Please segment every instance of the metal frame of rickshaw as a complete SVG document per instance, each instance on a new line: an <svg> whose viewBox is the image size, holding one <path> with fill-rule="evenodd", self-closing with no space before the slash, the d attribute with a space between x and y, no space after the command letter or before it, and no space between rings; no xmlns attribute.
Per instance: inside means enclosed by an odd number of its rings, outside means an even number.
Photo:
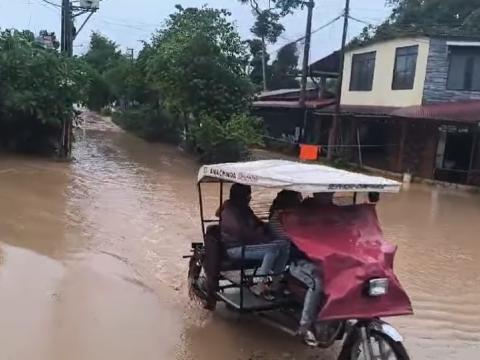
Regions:
<svg viewBox="0 0 480 360"><path fill-rule="evenodd" d="M198 190L201 221L202 236L205 243L206 237L206 224L213 224L217 223L220 224L221 220L220 216L218 220L214 219L210 219L206 220L204 216L203 198L202 191L202 184L208 183L212 184L219 183L219 208L223 205L224 183L233 183L220 180L204 180L197 183ZM239 307L238 311L245 312L244 305L244 292L245 270L244 264L245 262L245 245L242 245L242 248L240 264L240 283L238 285L240 292L240 298ZM223 286L219 286L219 290L222 290L233 287L237 285L232 283L231 285ZM273 306L272 302L272 309L279 307L277 306ZM220 300L225 302L224 298ZM264 310L269 310L267 309L261 309Z"/></svg>
<svg viewBox="0 0 480 360"><path fill-rule="evenodd" d="M231 279L225 279L231 282L231 285L219 286L220 291L230 288L239 287L240 293L239 306L238 312L255 312L272 310L285 307L286 303L270 302L270 306L264 306L256 308L244 308L244 293L245 289L244 286L246 278L248 278L245 273L245 245L242 245L242 249L240 263L240 284L235 284ZM198 182L197 185L199 197L202 236L205 244L206 236L206 225L220 223L222 218L216 219L205 219L204 214L202 184L212 184L219 183L219 207L221 207L224 202L224 184L233 184L234 182L222 180L215 180L211 179L209 180L203 180ZM358 192L353 192L353 204L357 204L357 196ZM219 299L219 300L229 304L235 308L234 304L227 301L223 298ZM255 271L253 276L256 276Z"/></svg>
<svg viewBox="0 0 480 360"><path fill-rule="evenodd" d="M206 166L199 171L197 184L198 188L203 243L192 243L192 256L183 256L190 259L189 279L199 279L200 272L205 269L205 258L208 254L205 250L211 236L215 236L215 241L220 241L217 234L209 233L207 224L220 224L221 219L205 219L205 213L202 184L219 184L219 207L224 204L224 183L237 183L237 178L243 180L238 182L261 188L276 189L290 189L305 192L327 192L353 194L353 204L358 204L358 193L395 193L400 190L401 184L387 179L342 171L337 174L327 169L317 169L320 173L325 170L326 179L317 181L318 173L311 173L312 168L305 168L305 181L296 185L297 171L291 168L292 162L276 160L265 160L252 163L249 168L240 162L239 167L234 163ZM387 343L388 357L392 354L399 360L410 360L403 343L403 337L394 327L380 319L380 315L369 315L365 317L355 317L325 322L331 332L323 333L327 336L319 346L323 348L330 347L336 339L344 341L338 360L351 360L358 351L363 352L367 359L374 356L371 340L376 341L382 356ZM218 282L214 292L212 288L205 290L198 287L198 283L191 283L192 296L200 300L206 309L215 310L215 303L210 302L209 296L215 296L215 301L221 301L233 310L243 313L254 313L271 325L292 335L296 335L295 329L299 324L291 324L289 320L297 320L296 311L299 306L298 299L284 297L289 303L275 300L268 306L256 306L256 297L253 306L245 306L246 276L246 270L254 267L246 268L245 245L243 245L239 266L231 270L240 271L240 283L228 278L221 273L230 270L220 267L220 279L230 280L230 285L224 286ZM270 177L263 177L259 174L265 168L271 168ZM406 308L396 315L411 315L411 309ZM226 293L222 291L229 288L239 288L239 292ZM345 175L342 183L334 181L337 175L341 178ZM377 196L369 201L375 202L379 200ZM268 305L268 301L259 300L264 305ZM358 176L358 179L347 177L351 175ZM284 314L288 317L283 321ZM404 301L410 302L407 297Z"/></svg>

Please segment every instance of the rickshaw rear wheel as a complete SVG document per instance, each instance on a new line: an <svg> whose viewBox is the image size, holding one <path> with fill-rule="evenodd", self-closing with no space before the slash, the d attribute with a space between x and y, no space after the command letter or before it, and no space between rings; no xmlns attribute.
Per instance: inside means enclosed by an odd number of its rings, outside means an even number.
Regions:
<svg viewBox="0 0 480 360"><path fill-rule="evenodd" d="M381 346L380 344L388 345L389 350L384 349L384 354L379 353L369 357L362 356L363 340L359 329L357 328L352 330L352 333L347 336L342 350L337 360L364 360L370 358L373 360L411 360L403 344L380 332L373 330L369 331L369 338L377 342Z"/></svg>

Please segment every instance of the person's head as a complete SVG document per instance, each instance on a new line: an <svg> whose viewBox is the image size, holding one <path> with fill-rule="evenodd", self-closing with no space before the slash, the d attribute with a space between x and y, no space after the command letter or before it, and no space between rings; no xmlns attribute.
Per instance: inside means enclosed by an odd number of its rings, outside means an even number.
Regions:
<svg viewBox="0 0 480 360"><path fill-rule="evenodd" d="M297 206L301 203L302 199L302 194L296 191L286 190L281 190L277 195L275 200L274 201L278 203L280 209L281 208L289 208Z"/></svg>
<svg viewBox="0 0 480 360"><path fill-rule="evenodd" d="M380 201L380 193L376 192L369 192L368 195L369 202L375 204Z"/></svg>
<svg viewBox="0 0 480 360"><path fill-rule="evenodd" d="M330 205L334 205L333 204L334 193L328 192L322 192L320 193L314 193L313 196L315 200L315 203L322 206Z"/></svg>
<svg viewBox="0 0 480 360"><path fill-rule="evenodd" d="M296 207L300 205L302 200L302 196L299 192L287 190L281 190L277 195L272 204L272 207L270 208L270 212L279 210L283 210L290 209Z"/></svg>
<svg viewBox="0 0 480 360"><path fill-rule="evenodd" d="M251 187L247 185L244 185L235 183L231 186L230 191L230 201L240 205L248 205L251 199Z"/></svg>

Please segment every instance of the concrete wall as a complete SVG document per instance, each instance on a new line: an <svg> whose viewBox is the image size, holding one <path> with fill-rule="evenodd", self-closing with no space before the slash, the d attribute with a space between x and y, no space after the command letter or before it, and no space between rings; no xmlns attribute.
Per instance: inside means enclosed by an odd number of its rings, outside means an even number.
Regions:
<svg viewBox="0 0 480 360"><path fill-rule="evenodd" d="M345 57L344 78L342 89L342 105L357 105L388 106L397 107L418 105L422 104L422 101L429 49L430 40L427 38L420 37L418 38L402 38L373 44L369 46L347 52ZM412 46L419 45L415 80L413 89L409 90L393 90L392 86L396 49L400 47ZM349 91L352 65L352 58L354 54L371 52L376 50L376 60L372 91Z"/></svg>
<svg viewBox="0 0 480 360"><path fill-rule="evenodd" d="M447 84L449 67L448 50L447 40L443 39L430 39L430 49L423 96L425 104L432 103L465 100L476 100L480 99L480 92L466 91L447 90Z"/></svg>

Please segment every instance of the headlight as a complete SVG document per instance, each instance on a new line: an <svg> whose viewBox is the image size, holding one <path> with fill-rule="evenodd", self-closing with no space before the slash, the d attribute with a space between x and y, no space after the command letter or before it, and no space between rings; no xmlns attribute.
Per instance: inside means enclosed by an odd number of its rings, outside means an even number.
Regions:
<svg viewBox="0 0 480 360"><path fill-rule="evenodd" d="M368 291L369 296L376 297L386 295L388 292L389 284L389 280L386 278L379 278L375 279L371 279L369 282L369 286Z"/></svg>

